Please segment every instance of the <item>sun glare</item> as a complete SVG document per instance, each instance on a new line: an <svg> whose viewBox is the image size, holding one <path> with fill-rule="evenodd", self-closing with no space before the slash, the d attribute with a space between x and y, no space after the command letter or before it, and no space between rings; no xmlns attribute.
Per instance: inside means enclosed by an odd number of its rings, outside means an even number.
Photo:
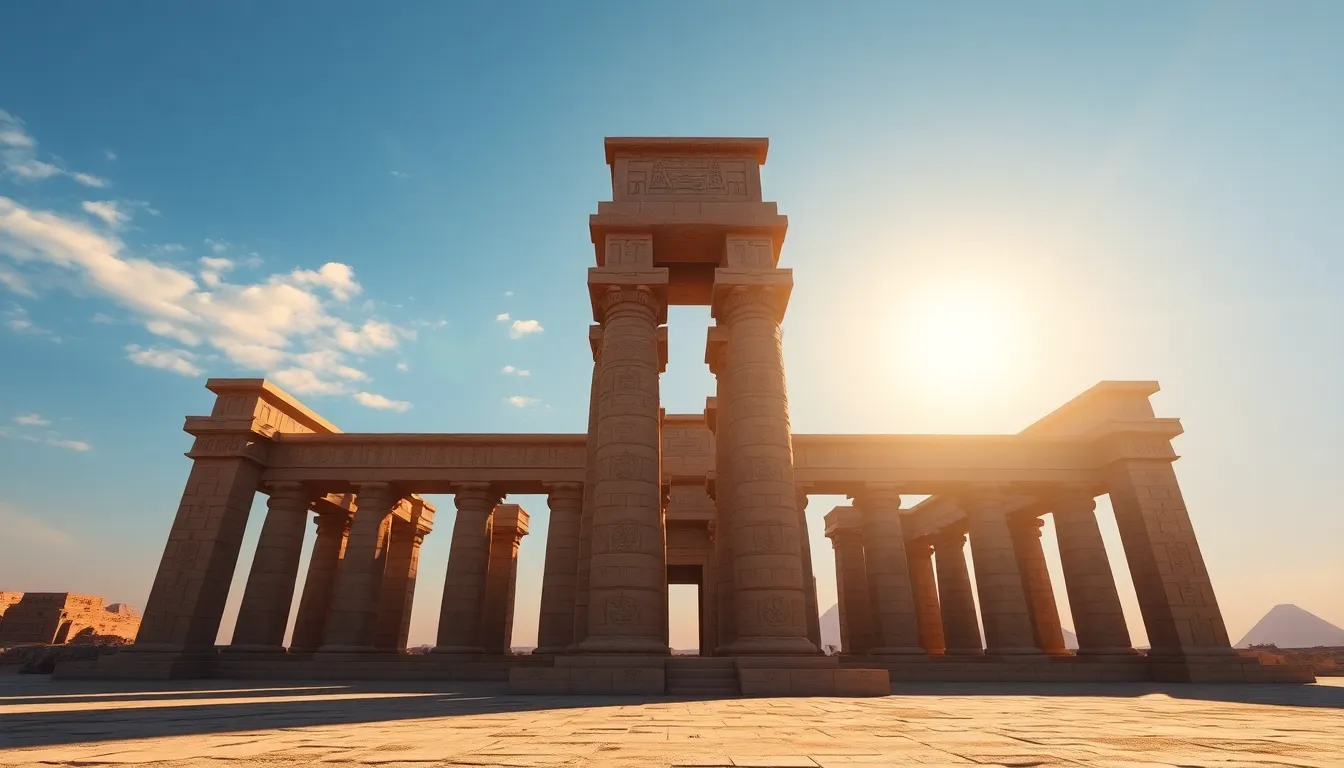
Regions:
<svg viewBox="0 0 1344 768"><path fill-rule="evenodd" d="M996 302L984 296L966 294L933 296L913 307L907 331L910 335L908 341L923 377L938 386L959 389L972 388L1004 373L1011 360L1011 328L1014 319Z"/></svg>

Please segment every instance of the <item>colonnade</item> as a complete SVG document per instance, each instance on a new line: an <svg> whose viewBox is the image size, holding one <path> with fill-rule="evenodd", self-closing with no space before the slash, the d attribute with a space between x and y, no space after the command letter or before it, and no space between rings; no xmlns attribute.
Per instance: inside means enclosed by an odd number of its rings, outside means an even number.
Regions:
<svg viewBox="0 0 1344 768"><path fill-rule="evenodd" d="M834 508L824 519L835 553L842 653L856 655L980 655L1021 658L1069 655L1041 542L1042 514L1052 514L1080 656L1127 658L1135 655L1095 513L1095 498L1090 488L1064 487L1041 492L1038 502L1021 510L998 485L971 486L958 499L966 514L962 523L919 537L906 536L902 528L899 497L894 486L870 485L855 492L853 506ZM974 593L965 554L968 538L975 572Z"/></svg>

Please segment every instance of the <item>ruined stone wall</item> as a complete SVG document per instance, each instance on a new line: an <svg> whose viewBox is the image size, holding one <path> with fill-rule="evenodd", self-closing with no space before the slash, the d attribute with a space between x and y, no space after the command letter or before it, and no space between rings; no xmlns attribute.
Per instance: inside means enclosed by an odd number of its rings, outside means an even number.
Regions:
<svg viewBox="0 0 1344 768"><path fill-rule="evenodd" d="M128 605L120 604L105 605L104 597L66 593L28 593L0 592L0 646L35 644L98 642L114 638L129 641L133 641L141 619Z"/></svg>

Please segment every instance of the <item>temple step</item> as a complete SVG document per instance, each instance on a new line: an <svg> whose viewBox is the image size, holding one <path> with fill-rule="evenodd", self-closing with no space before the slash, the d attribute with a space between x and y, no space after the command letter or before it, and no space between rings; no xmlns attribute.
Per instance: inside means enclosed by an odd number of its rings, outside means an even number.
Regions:
<svg viewBox="0 0 1344 768"><path fill-rule="evenodd" d="M714 696L736 696L740 694L740 687L734 663L731 658L697 657L674 657L667 659L665 668L666 682L666 692L671 695Z"/></svg>

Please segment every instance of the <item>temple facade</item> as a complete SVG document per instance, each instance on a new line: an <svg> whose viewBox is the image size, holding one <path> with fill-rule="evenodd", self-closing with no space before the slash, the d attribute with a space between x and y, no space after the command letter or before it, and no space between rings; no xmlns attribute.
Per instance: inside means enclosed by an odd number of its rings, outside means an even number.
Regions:
<svg viewBox="0 0 1344 768"><path fill-rule="evenodd" d="M582 434L350 434L339 429L264 379L211 379L211 415L187 417L191 467L134 646L97 663L62 665L61 676L185 677L475 677L506 680L518 692L604 692L882 694L900 680L1306 680L1311 673L1294 667L1266 667L1233 651L1173 467L1180 420L1154 416L1155 382L1101 382L1016 435L879 435L793 434L790 427L780 332L793 286L792 269L778 267L788 222L760 190L766 139L607 138L613 195L589 219L596 264L586 272L594 322L588 331L593 363L588 429ZM708 305L713 312L704 357L718 383L702 414L665 414L660 400L668 305ZM435 510L419 494L452 494L456 509L433 653L404 654L422 539L431 533ZM509 494L545 494L549 510L537 651L520 656L510 649L518 549L530 519ZM821 653L815 581L805 522L809 495L846 495L853 503L825 513L826 533L834 546L843 653ZM1110 497L1151 649L1135 650L1094 512L1098 496ZM267 494L267 510L230 645L215 646L250 509L258 492ZM668 658L668 584L699 585L701 659ZM1067 651L1040 536L1044 515L1052 515L1078 651ZM317 528L289 645L285 639L308 520ZM902 495L929 496L906 509Z"/></svg>

